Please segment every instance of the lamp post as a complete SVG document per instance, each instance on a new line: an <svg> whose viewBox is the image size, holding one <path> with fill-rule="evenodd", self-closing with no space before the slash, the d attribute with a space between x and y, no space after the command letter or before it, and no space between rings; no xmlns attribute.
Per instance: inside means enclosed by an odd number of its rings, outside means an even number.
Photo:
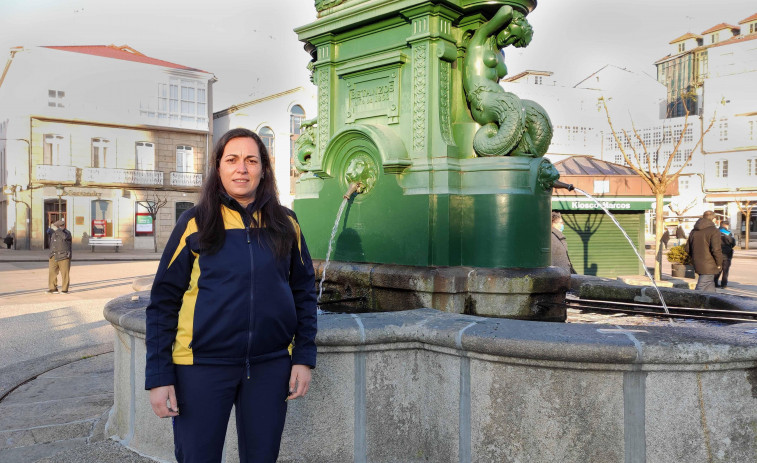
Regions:
<svg viewBox="0 0 757 463"><path fill-rule="evenodd" d="M23 187L19 185L6 185L3 191L6 195L10 195L12 200L14 201L14 205L18 203L23 203L26 207L26 215L27 219L26 230L25 237L26 235L26 249L31 249L30 244L30 226L31 208L28 202L17 200L17 192L23 190ZM17 235L14 241L14 249L17 249ZM14 227L14 230L17 234L17 227ZM16 217L16 224L18 220Z"/></svg>
<svg viewBox="0 0 757 463"><path fill-rule="evenodd" d="M56 187L56 194L58 198L58 220L62 219L62 203L61 198L65 191L64 187L62 185L58 184Z"/></svg>
<svg viewBox="0 0 757 463"><path fill-rule="evenodd" d="M6 195L12 195L13 203L23 203L26 207L26 249L31 249L31 224L32 220L31 215L31 205L24 201L19 201L17 198L17 192L23 190L29 190L29 200L31 203L33 199L32 174L32 161L31 144L29 139L21 138L0 138L0 141L21 141L27 143L28 179L27 186L17 185L6 185L3 191L4 191ZM14 242L14 247L17 247L17 238ZM17 227L14 228L17 234ZM16 222L18 222L18 218L16 216Z"/></svg>

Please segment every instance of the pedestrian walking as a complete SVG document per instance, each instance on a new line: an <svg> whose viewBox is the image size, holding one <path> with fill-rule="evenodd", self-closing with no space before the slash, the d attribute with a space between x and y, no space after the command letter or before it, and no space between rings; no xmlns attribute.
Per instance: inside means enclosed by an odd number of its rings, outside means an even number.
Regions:
<svg viewBox="0 0 757 463"><path fill-rule="evenodd" d="M288 400L306 396L311 380L311 369L317 364L315 339L317 326L314 270L309 252L294 213L279 204L270 154L258 135L246 129L232 129L220 138L214 149L209 173L197 205L182 214L166 246L153 284L150 303L146 310L146 355L145 388L150 390L150 403L158 417L173 417L175 456L178 462L221 461L230 409L235 406L240 462L276 462L284 426Z"/></svg>
<svg viewBox="0 0 757 463"><path fill-rule="evenodd" d="M65 221L62 219L53 223L48 230L50 248L49 265L48 293L54 294L63 293L65 294L69 292L70 275L70 265L72 253L72 235L65 227ZM61 276L61 287L59 291L57 281L58 272Z"/></svg>
<svg viewBox="0 0 757 463"><path fill-rule="evenodd" d="M12 230L8 230L8 232L4 239L5 240L3 240L7 247L7 249L11 249L12 244L13 246L14 238Z"/></svg>
<svg viewBox="0 0 757 463"><path fill-rule="evenodd" d="M723 221L720 228L721 248L723 256L722 271L715 278L715 287L726 288L728 284L728 279L731 263L734 253L734 248L736 244L735 239L729 228L729 224L725 221Z"/></svg>
<svg viewBox="0 0 757 463"><path fill-rule="evenodd" d="M676 229L675 235L677 240L677 245L679 245L683 244L686 240L686 234L682 226L679 224Z"/></svg>
<svg viewBox="0 0 757 463"><path fill-rule="evenodd" d="M686 246L687 252L690 256L696 272L698 275L698 280L695 289L707 292L715 292L715 276L722 271L723 257L721 245L720 232L714 223L715 215L713 211L706 211L700 219L695 223L694 227L689 236Z"/></svg>
<svg viewBox="0 0 757 463"><path fill-rule="evenodd" d="M670 233L668 229L666 228L661 238L661 241L664 246L665 249L669 248L668 247L668 243L670 239Z"/></svg>
<svg viewBox="0 0 757 463"><path fill-rule="evenodd" d="M563 268L572 274L576 273L568 254L567 244L565 236L563 235L564 223L560 212L552 212L551 225L551 248L552 256L551 265Z"/></svg>

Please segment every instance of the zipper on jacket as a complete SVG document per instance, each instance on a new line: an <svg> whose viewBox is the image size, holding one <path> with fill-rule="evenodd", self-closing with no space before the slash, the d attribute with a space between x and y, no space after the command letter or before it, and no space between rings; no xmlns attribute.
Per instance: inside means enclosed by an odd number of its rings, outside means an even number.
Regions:
<svg viewBox="0 0 757 463"><path fill-rule="evenodd" d="M248 381L250 378L250 365L249 361L251 350L252 341L253 319L254 285L254 255L251 243L251 231L249 226L246 226L246 232L247 240L250 257L251 274L250 291L250 305L248 313L248 337L246 357L245 362L247 377Z"/></svg>

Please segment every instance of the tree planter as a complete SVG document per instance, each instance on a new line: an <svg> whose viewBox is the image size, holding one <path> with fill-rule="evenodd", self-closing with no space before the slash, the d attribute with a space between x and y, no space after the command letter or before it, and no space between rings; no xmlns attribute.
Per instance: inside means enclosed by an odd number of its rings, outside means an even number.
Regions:
<svg viewBox="0 0 757 463"><path fill-rule="evenodd" d="M695 278L695 274L694 267L690 265L688 265L677 263L671 263L672 272L671 270L672 277L681 278Z"/></svg>

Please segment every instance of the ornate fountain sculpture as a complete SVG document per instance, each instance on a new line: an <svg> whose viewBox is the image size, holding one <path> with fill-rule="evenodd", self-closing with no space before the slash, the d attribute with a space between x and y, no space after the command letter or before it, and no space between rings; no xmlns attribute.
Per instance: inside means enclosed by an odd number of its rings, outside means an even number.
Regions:
<svg viewBox="0 0 757 463"><path fill-rule="evenodd" d="M338 227L327 281L340 296L362 295L368 300L366 310L398 310L425 306L447 311L533 319L564 320L564 311L543 309L538 302L562 300L569 276L550 266L550 191L559 174L544 156L553 132L544 108L505 90L497 83L507 72L501 49L508 46L525 47L534 33L525 16L536 6L536 0L510 0L398 1L337 0L315 2L320 19L296 31L314 58L308 66L318 90L318 116L306 123L296 145L295 165L303 174L298 182L294 208L306 233L313 258L325 260L334 218L344 196L350 199Z"/></svg>

